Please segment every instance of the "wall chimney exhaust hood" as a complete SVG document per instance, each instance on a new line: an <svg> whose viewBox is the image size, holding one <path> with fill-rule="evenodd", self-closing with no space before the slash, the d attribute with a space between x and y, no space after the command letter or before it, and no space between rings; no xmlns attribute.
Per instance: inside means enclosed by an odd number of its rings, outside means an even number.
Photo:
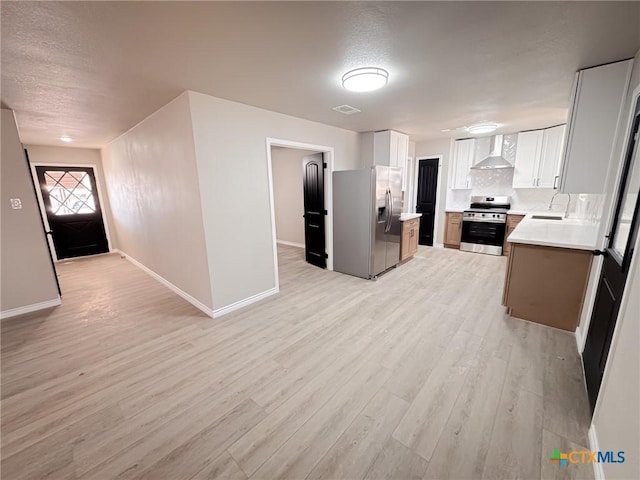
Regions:
<svg viewBox="0 0 640 480"><path fill-rule="evenodd" d="M491 138L491 148L489 156L484 159L475 165L470 168L472 169L479 170L500 169L515 168L506 159L502 157L502 153L503 135L496 135Z"/></svg>

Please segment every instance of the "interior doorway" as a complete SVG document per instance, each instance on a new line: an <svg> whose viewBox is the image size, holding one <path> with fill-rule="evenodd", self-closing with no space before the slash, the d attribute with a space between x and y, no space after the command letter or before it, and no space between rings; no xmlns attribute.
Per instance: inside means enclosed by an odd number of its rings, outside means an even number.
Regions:
<svg viewBox="0 0 640 480"><path fill-rule="evenodd" d="M279 287L278 270L278 245L285 245L300 248L300 253L307 263L323 268L333 269L332 195L333 148L290 141L267 138L267 145L274 251L276 283Z"/></svg>
<svg viewBox="0 0 640 480"><path fill-rule="evenodd" d="M48 240L57 260L105 253L109 252L109 243L94 166L34 164L32 169L38 199Z"/></svg>
<svg viewBox="0 0 640 480"><path fill-rule="evenodd" d="M419 245L434 246L434 235L438 185L439 158L422 158L418 160L417 169L417 181L415 209L416 213L421 213L419 233Z"/></svg>

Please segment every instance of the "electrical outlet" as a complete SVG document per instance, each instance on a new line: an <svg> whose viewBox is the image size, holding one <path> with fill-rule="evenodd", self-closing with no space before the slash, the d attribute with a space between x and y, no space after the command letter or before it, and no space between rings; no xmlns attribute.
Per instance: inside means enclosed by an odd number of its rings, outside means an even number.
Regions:
<svg viewBox="0 0 640 480"><path fill-rule="evenodd" d="M11 208L14 209L22 209L22 203L20 198L11 198L10 200Z"/></svg>

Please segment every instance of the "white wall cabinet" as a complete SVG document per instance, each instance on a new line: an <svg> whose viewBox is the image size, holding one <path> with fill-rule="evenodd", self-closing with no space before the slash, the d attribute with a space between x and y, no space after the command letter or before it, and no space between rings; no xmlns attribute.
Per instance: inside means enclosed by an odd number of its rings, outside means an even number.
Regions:
<svg viewBox="0 0 640 480"><path fill-rule="evenodd" d="M475 154L475 149L476 139L466 139L464 140L458 140L455 142L453 163L451 183L450 189L470 189L470 169L474 162Z"/></svg>
<svg viewBox="0 0 640 480"><path fill-rule="evenodd" d="M407 162L409 151L409 136L402 133L390 130L375 132L373 146L374 165L380 165L403 168L403 172L402 191L406 190L407 176Z"/></svg>
<svg viewBox="0 0 640 480"><path fill-rule="evenodd" d="M557 188L557 183L560 167L565 125L562 125L542 130L537 130L519 133L518 138L515 163L514 167L513 188Z"/></svg>
<svg viewBox="0 0 640 480"><path fill-rule="evenodd" d="M535 131L522 132L518 134L518 140L516 152L516 158L514 167L513 188L536 188L538 177L538 173L542 151L544 130L533 130Z"/></svg>
<svg viewBox="0 0 640 480"><path fill-rule="evenodd" d="M564 193L602 193L613 150L616 131L629 83L633 59L578 71L570 104L568 132L565 144L563 164L560 179L560 191Z"/></svg>
<svg viewBox="0 0 640 480"><path fill-rule="evenodd" d="M561 125L546 129L545 128L543 136L542 153L538 170L538 179L535 186L542 188L558 188L558 182L561 165L566 125Z"/></svg>

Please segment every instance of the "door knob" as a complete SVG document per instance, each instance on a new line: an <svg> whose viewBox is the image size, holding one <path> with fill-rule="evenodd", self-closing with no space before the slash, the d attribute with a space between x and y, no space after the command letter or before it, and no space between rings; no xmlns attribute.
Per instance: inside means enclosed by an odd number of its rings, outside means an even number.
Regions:
<svg viewBox="0 0 640 480"><path fill-rule="evenodd" d="M595 249L597 250L593 250L592 252L594 256L602 256L606 257L608 256L608 252L605 250L601 250Z"/></svg>

